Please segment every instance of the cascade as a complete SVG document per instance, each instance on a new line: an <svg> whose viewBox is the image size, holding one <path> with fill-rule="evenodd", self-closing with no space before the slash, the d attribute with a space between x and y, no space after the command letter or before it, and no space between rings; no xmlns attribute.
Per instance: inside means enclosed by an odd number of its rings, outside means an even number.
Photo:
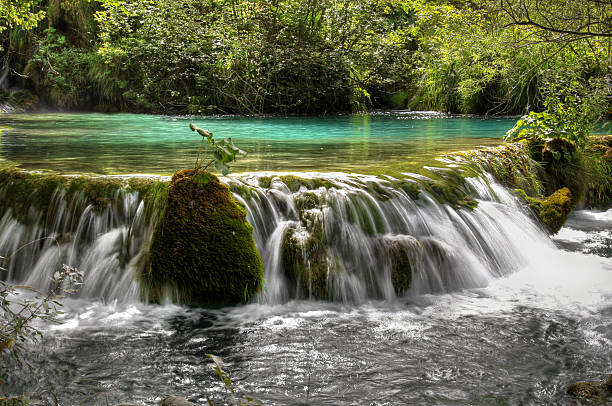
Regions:
<svg viewBox="0 0 612 406"><path fill-rule="evenodd" d="M522 207L516 198L489 175L468 179L467 186L471 195L479 203L476 208L457 208L439 201L426 190L421 190L417 199L398 186L396 180L343 174L298 174L329 182L334 186L311 188L303 185L292 191L282 179L296 175L273 175L268 188L259 187L261 175L254 174L231 178L230 184L237 190L250 190L248 197L238 197L247 207L249 222L254 225L256 244L264 260L265 290L261 299L268 303L276 303L299 297L303 298L316 297L338 301L359 302L372 298L391 300L399 294L439 293L486 285L493 279L516 271L526 263L526 254L534 243L551 244L546 234ZM286 269L294 267L294 275Z"/></svg>
<svg viewBox="0 0 612 406"><path fill-rule="evenodd" d="M362 302L369 299L391 300L400 295L445 292L487 285L491 280L517 271L524 265L531 245L552 244L542 228L519 202L482 163L457 172L463 158L456 156L442 162L443 168L429 168L428 175L406 173L403 179L340 173L245 173L222 178L247 209L247 219L253 225L255 242L264 262L265 282L259 300L266 303L282 303L295 298L315 298L347 302ZM1 206L0 255L5 256L6 280L45 289L51 271L66 262L84 273L86 281L78 296L104 300L135 301L141 297L138 276L142 269L153 230L152 214L147 211L139 193L120 189L102 205L90 205L81 192L68 195L59 188L44 211L25 201L22 213L16 213L7 205ZM0 202L10 193L10 187L0 190Z"/></svg>

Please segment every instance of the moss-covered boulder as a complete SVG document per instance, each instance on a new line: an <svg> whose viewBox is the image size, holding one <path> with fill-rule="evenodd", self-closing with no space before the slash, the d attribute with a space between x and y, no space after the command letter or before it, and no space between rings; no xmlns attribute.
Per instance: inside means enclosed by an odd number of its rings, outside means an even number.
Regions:
<svg viewBox="0 0 612 406"><path fill-rule="evenodd" d="M397 295L402 295L410 288L413 279L413 275L417 268L417 264L421 261L423 247L419 240L411 236L395 236L385 238L384 243L387 252L386 253L391 263L391 280L395 291Z"/></svg>
<svg viewBox="0 0 612 406"><path fill-rule="evenodd" d="M308 190L312 190L322 188L329 189L335 186L330 180L322 178L305 178L289 174L287 175L282 175L275 178L278 179L284 183L290 191L294 193L299 191L303 187ZM258 179L259 186L263 188L270 188L275 177L264 176Z"/></svg>
<svg viewBox="0 0 612 406"><path fill-rule="evenodd" d="M173 176L169 188L167 208L158 223L152 239L146 275L149 299L154 302L160 301L166 294L175 295L174 299L184 303L213 304L242 303L261 290L263 279L263 266L252 237L252 228L246 220L246 209L234 200L227 186L220 183L217 177L209 174L194 181L194 170L182 170Z"/></svg>
<svg viewBox="0 0 612 406"><path fill-rule="evenodd" d="M326 241L322 211L314 209L300 212L301 224L289 227L284 236L281 248L281 264L290 286L297 290L293 293L308 297L314 297L320 299L329 299L328 273L337 271L338 267L329 251Z"/></svg>
<svg viewBox="0 0 612 406"><path fill-rule="evenodd" d="M595 382L578 382L570 384L565 391L571 396L583 400L612 400L612 374L608 378L603 381Z"/></svg>
<svg viewBox="0 0 612 406"><path fill-rule="evenodd" d="M555 235L565 223L569 214L573 208L571 191L566 187L556 191L545 199L532 198L526 195L524 191L520 190L514 190L516 194L525 200L549 231Z"/></svg>

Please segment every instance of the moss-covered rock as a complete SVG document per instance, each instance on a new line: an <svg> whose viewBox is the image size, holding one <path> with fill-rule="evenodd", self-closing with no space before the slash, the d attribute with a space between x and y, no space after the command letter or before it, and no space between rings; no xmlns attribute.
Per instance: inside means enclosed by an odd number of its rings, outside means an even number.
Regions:
<svg viewBox="0 0 612 406"><path fill-rule="evenodd" d="M497 147L489 147L470 151L458 152L446 155L446 157L454 158L454 162L461 164L461 170L467 171L467 175L471 176L480 172L485 171L493 175L497 182L511 189L519 188L524 190L531 196L536 196L540 194L543 188L541 184L544 173L543 169L530 156L530 146L515 143L513 144L507 144ZM535 149L541 152L542 145Z"/></svg>
<svg viewBox="0 0 612 406"><path fill-rule="evenodd" d="M397 295L402 295L410 288L412 281L414 272L416 272L416 266L422 256L423 246L417 239L411 236L404 236L400 237L396 236L393 238L386 238L384 242L387 252L388 257L391 262L391 280L395 291Z"/></svg>
<svg viewBox="0 0 612 406"><path fill-rule="evenodd" d="M320 178L305 178L293 175L281 175L280 179L292 192L296 192L303 186L309 190L317 189L321 187L328 189L334 186L332 182L326 179Z"/></svg>
<svg viewBox="0 0 612 406"><path fill-rule="evenodd" d="M612 400L612 375L603 381L597 382L578 382L570 384L567 388L566 391L570 396L584 400Z"/></svg>
<svg viewBox="0 0 612 406"><path fill-rule="evenodd" d="M252 227L246 222L246 209L233 199L228 188L212 174L207 183L198 184L193 181L193 170L183 170L174 175L169 186L167 209L158 223L151 243L149 263L146 276L150 300L156 302L161 300L166 293L173 293L177 295L176 299L185 303L218 304L244 302L261 290L263 279L263 266L252 237Z"/></svg>
<svg viewBox="0 0 612 406"><path fill-rule="evenodd" d="M469 193L466 181L466 177L473 173L466 168L463 169L453 168L430 168L430 172L427 177L422 178L417 181L441 204L448 204L457 209L463 208L473 210L478 206L478 203Z"/></svg>
<svg viewBox="0 0 612 406"><path fill-rule="evenodd" d="M407 179L405 179L394 182L394 186L402 190L413 200L417 200L421 193L421 189L418 183L415 181Z"/></svg>
<svg viewBox="0 0 612 406"><path fill-rule="evenodd" d="M116 199L121 191L128 193L138 193L145 202L147 213L150 214L154 207L163 204L167 191L168 182L155 177L131 177L127 178L119 177L86 175L74 176L68 176L50 172L31 172L22 170L14 166L6 165L0 169L0 209L4 211L10 209L17 220L24 221L30 212L34 208L45 217L49 207L55 196L60 197L68 201L80 200L85 206L93 205L94 209L101 209L106 207Z"/></svg>
<svg viewBox="0 0 612 406"><path fill-rule="evenodd" d="M322 178L305 178L294 175L281 175L276 179L280 179L287 187L290 191L295 193L303 187L309 190L314 190L323 187L327 189L334 187L334 184L329 180ZM270 188L274 177L265 176L258 179L259 186L263 188Z"/></svg>
<svg viewBox="0 0 612 406"><path fill-rule="evenodd" d="M529 197L523 190L517 189L513 192L518 196L525 200L538 217L551 233L557 233L566 221L569 214L572 210L572 192L567 188L563 188L558 190L545 199L541 199Z"/></svg>
<svg viewBox="0 0 612 406"><path fill-rule="evenodd" d="M295 227L290 227L287 231L284 238L281 249L281 262L284 273L289 283L289 286L297 288L302 294L302 296L310 296L320 299L326 299L329 297L328 282L328 272L333 272L335 268L332 257L328 252L328 247L320 240L315 236Z"/></svg>

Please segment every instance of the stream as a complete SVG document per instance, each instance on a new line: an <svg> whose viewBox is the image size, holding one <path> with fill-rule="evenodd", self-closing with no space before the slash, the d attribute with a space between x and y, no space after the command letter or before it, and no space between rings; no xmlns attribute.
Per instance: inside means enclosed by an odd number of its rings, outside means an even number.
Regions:
<svg viewBox="0 0 612 406"><path fill-rule="evenodd" d="M578 380L601 380L612 372L612 211L576 210L559 233L551 238L517 199L486 173L468 179L464 190L479 204L472 210L440 203L424 190L416 198L397 186L397 181L419 178L412 172L443 152L499 143L499 136L513 124L511 119L482 120L474 117L447 117L424 112L335 117L326 130L321 119L208 118L194 121L201 127L214 126L217 135L235 135L236 144L254 153L234 166L237 173L221 180L251 187L249 196L234 194L244 202L264 264L265 289L253 304L219 308L196 308L170 304L154 305L141 302L135 276L137 260L151 232L144 224L140 197L123 193L105 210L98 213L58 197L44 227L25 227L7 213L1 214L0 249L3 255L43 235L71 235L69 239L30 246L11 258L8 280L40 287L47 283L47 271L64 260L84 271L86 283L78 294L65 300L60 324L40 325L45 339L30 348L30 361L37 373L14 367L0 371L6 393L50 392L64 404L104 405L130 401L153 405L168 394L183 396L198 404L225 404L253 398L267 405L574 405L564 388ZM1 156L27 169L51 169L68 172L167 174L191 161L198 141L186 128L189 118L53 114L47 115L0 115ZM283 278L280 258L283 238L289 232L306 239L317 221L322 221L328 255L340 271L329 275L329 301L318 301ZM411 260L415 275L409 290L398 295L391 284L391 265L384 251L387 243L417 248ZM331 187L291 189L281 178L287 171L307 179L324 179ZM206 353L222 356L234 393L225 388ZM317 204L305 210L298 209L304 198L315 195Z"/></svg>

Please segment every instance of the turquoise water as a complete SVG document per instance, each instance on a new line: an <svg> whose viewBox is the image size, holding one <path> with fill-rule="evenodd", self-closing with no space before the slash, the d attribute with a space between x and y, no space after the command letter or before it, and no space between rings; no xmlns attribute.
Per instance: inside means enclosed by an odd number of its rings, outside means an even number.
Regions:
<svg viewBox="0 0 612 406"><path fill-rule="evenodd" d="M26 169L48 169L64 172L87 172L103 174L132 173L170 174L179 169L193 165L200 138L187 127L190 122L209 129L218 137L232 137L235 143L250 154L232 165L232 172L257 171L335 171L377 174L393 174L412 170L429 162L440 153L483 145L497 145L504 134L515 122L515 118L501 118L489 119L449 116L436 113L397 113L347 115L330 117L196 117L177 117L125 114L112 115L67 113L39 114L0 114L0 127L2 131L0 157L15 162Z"/></svg>

